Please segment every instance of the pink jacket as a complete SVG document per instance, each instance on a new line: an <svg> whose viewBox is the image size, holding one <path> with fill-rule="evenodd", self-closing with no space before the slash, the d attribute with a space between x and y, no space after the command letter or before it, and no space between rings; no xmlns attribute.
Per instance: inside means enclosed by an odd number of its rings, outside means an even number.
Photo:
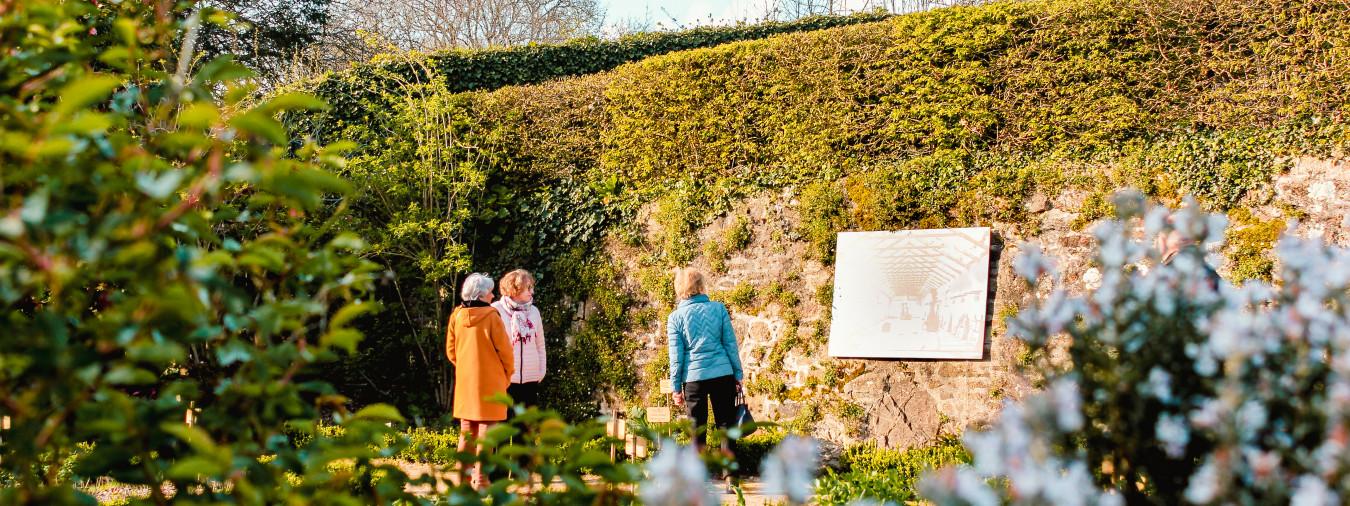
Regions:
<svg viewBox="0 0 1350 506"><path fill-rule="evenodd" d="M547 360L542 320L538 309L532 304L524 308L527 324L519 336L513 331L512 313L503 297L491 304L497 310L507 330L507 334L513 350L515 363L515 372L509 379L511 383L521 383L536 382L542 380L546 373Z"/></svg>

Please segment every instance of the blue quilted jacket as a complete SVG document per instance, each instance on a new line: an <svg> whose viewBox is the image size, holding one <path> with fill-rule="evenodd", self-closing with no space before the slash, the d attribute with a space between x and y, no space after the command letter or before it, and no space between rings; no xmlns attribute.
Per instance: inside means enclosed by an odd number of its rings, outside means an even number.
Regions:
<svg viewBox="0 0 1350 506"><path fill-rule="evenodd" d="M732 375L739 381L743 379L742 365L740 360L737 342L728 311L722 303L710 301L707 295L700 294L681 301L668 318L667 324L670 371L672 385L675 392L682 392L685 382L703 380Z"/></svg>

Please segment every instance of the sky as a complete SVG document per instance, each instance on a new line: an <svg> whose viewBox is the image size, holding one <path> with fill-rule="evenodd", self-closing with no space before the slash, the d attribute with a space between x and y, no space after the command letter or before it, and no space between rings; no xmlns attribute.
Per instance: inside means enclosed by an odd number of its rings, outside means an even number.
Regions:
<svg viewBox="0 0 1350 506"><path fill-rule="evenodd" d="M605 24L607 32L614 33L621 26L645 22L650 24L648 29L655 30L679 27L688 28L695 26L729 24L739 20L758 20L763 18L775 2L771 0L598 0L606 11ZM846 1L850 6L855 3L861 5L865 1Z"/></svg>

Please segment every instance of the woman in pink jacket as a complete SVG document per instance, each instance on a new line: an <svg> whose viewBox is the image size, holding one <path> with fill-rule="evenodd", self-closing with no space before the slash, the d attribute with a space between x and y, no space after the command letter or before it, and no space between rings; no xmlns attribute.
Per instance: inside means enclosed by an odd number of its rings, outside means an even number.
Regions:
<svg viewBox="0 0 1350 506"><path fill-rule="evenodd" d="M502 317L515 358L515 372L509 379L508 393L516 403L528 406L538 406L540 380L545 376L547 360L542 322L539 310L533 305L533 292L536 281L527 270L517 269L506 274L500 279L501 298L492 304Z"/></svg>

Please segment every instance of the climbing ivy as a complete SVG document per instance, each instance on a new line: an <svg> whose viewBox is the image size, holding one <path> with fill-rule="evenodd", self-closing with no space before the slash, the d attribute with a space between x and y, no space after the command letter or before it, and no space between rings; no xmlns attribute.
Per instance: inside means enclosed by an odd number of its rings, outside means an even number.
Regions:
<svg viewBox="0 0 1350 506"><path fill-rule="evenodd" d="M1037 0L928 11L673 52L643 53L598 72L548 82L533 78L560 72L522 56L563 49L529 48L452 56L524 76L515 80L448 70L424 55L391 56L323 80L323 93L343 99L331 114L289 117L291 127L315 138L351 138L375 168L406 166L421 156L399 133L399 108L387 105L403 95L390 79L444 75L445 96L453 120L435 150L455 154L483 175L481 190L471 196L471 216L445 224L463 235L467 251L449 271L527 269L543 271L542 288L580 267L557 259L599 260L605 244L622 244L631 255L634 302L626 314L600 326L617 330L661 319L637 315L670 309L669 268L706 261L716 272L728 261L726 248L700 245L698 231L751 195L783 190L782 205L801 219L781 240L810 242L813 255L829 263L837 231L960 226L997 226L1027 237L1039 231L1025 204L1036 193L1052 198L1072 188L1087 196L1085 218L1109 213L1104 196L1119 186L1135 186L1166 202L1194 194L1209 208L1228 210L1269 203L1272 182L1294 155L1331 153L1350 145L1342 90L1350 86L1350 48L1338 34L1350 29L1338 0L1283 0L1255 3L1238 0ZM551 319L550 335L575 337L581 299L570 299ZM545 295L561 299L617 290L617 281ZM817 322L807 345L820 342L826 323ZM393 90L375 99L365 90Z"/></svg>

